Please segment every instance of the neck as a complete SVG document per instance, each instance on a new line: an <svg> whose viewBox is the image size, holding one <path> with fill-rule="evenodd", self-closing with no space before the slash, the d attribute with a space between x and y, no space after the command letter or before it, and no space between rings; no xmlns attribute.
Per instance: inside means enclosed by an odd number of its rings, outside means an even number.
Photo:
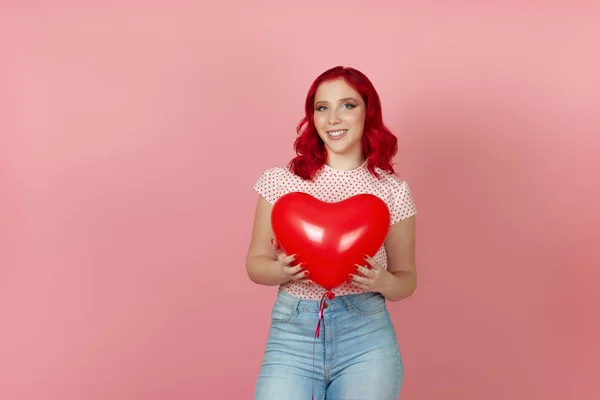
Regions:
<svg viewBox="0 0 600 400"><path fill-rule="evenodd" d="M340 154L328 153L327 162L326 160L327 165L334 169L343 170L352 170L357 168L361 166L365 161L364 155L360 151L360 153L353 155Z"/></svg>

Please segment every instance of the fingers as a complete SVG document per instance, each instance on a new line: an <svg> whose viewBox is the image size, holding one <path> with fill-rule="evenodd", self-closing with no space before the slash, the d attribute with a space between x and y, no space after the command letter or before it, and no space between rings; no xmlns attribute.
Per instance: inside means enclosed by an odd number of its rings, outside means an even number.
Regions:
<svg viewBox="0 0 600 400"><path fill-rule="evenodd" d="M304 270L305 265L301 262L296 265L291 265L297 258L297 254L287 255L281 251L278 251L277 258L282 267L285 274L289 276L289 280L299 281L305 283L310 283L309 276L309 272ZM276 240L272 239L271 242L276 249L281 250Z"/></svg>
<svg viewBox="0 0 600 400"><path fill-rule="evenodd" d="M309 271L302 269L302 270L295 274L294 276L294 280L296 280L302 283L308 284L312 284L312 281L309 279L310 275ZM303 264L301 264L301 267L303 268L306 266Z"/></svg>
<svg viewBox="0 0 600 400"><path fill-rule="evenodd" d="M304 282L309 281L308 276L309 278L309 272L307 271L301 271L293 275L292 280Z"/></svg>
<svg viewBox="0 0 600 400"><path fill-rule="evenodd" d="M294 254L287 256L287 255L283 253L279 253L278 256L278 260L281 264L285 266L289 266L292 262L296 260L296 255Z"/></svg>
<svg viewBox="0 0 600 400"><path fill-rule="evenodd" d="M278 254L277 255L277 261L279 261L279 263L285 267L289 267L296 260L296 256L295 254L289 255L289 256L284 253L280 253Z"/></svg>
<svg viewBox="0 0 600 400"><path fill-rule="evenodd" d="M365 254L364 256L363 254L363 258L367 263L366 267L369 269L379 269L383 268L381 266L376 260L369 256Z"/></svg>
<svg viewBox="0 0 600 400"><path fill-rule="evenodd" d="M277 254L277 258L279 262L282 266L285 273L290 276L290 280L292 280L307 284L312 284L313 282L309 278L310 275L309 272L304 270L304 263L299 263L298 265L292 266L290 265L297 259L297 255L293 254L288 256L282 250L277 240L274 238L270 240Z"/></svg>
<svg viewBox="0 0 600 400"><path fill-rule="evenodd" d="M277 254L277 258L280 263L284 265L290 265L296 258L296 254L287 256L283 251L278 242L274 237L271 241L271 242Z"/></svg>
<svg viewBox="0 0 600 400"><path fill-rule="evenodd" d="M303 264L299 263L301 264L299 264L295 266L284 265L283 267L287 274L291 275L295 275L299 273L303 268Z"/></svg>
<svg viewBox="0 0 600 400"><path fill-rule="evenodd" d="M371 291L372 288L369 286L364 284L358 283L354 281L351 281L351 283L352 285L365 291Z"/></svg>
<svg viewBox="0 0 600 400"><path fill-rule="evenodd" d="M372 269L369 263L366 267L355 263L357 274L350 274L348 278L348 283L352 284L357 287L364 290L369 290L378 275L379 271Z"/></svg>
<svg viewBox="0 0 600 400"><path fill-rule="evenodd" d="M286 274L290 275L290 280L292 280L304 282L308 281L309 275L310 277L309 271L304 270L305 265L301 263L299 265L293 266L285 266L283 267Z"/></svg>
<svg viewBox="0 0 600 400"><path fill-rule="evenodd" d="M351 274L348 279L348 283L352 284L354 286L366 291L369 291L371 288L371 279L369 278L363 277L353 274Z"/></svg>
<svg viewBox="0 0 600 400"><path fill-rule="evenodd" d="M350 274L349 280L358 284L366 285L370 280L369 278L364 277L353 274L351 276Z"/></svg>
<svg viewBox="0 0 600 400"><path fill-rule="evenodd" d="M373 277L374 273L374 271L368 265L367 267L357 264L355 264L356 270L363 276L369 278Z"/></svg>

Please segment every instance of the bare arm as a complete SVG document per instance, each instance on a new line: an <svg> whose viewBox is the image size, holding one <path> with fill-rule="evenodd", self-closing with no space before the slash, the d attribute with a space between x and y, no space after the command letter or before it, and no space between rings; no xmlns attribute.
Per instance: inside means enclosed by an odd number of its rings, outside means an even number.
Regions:
<svg viewBox="0 0 600 400"><path fill-rule="evenodd" d="M277 246L273 244L272 240L274 235L271 229L271 220L270 220L272 205L261 196L259 196L257 203L251 238L246 260L246 269L249 277L254 283L270 286L277 286L292 279L301 280L305 280L305 277L301 271L302 265L292 267L289 265L294 259L293 255L287 256L287 255L277 251Z"/></svg>
<svg viewBox="0 0 600 400"><path fill-rule="evenodd" d="M396 223L391 226L387 237L385 241L385 246L388 259L388 265L387 270L391 275L385 288L382 293L389 301L399 301L412 295L416 289L417 283L417 277L415 253L415 236L416 214Z"/></svg>
<svg viewBox="0 0 600 400"><path fill-rule="evenodd" d="M416 288L417 279L415 255L415 214L392 225L384 244L386 249L388 264L387 269L371 257L365 255L366 266L356 264L357 273L350 275L354 285L366 291L379 292L389 301L398 301L408 297L413 294Z"/></svg>

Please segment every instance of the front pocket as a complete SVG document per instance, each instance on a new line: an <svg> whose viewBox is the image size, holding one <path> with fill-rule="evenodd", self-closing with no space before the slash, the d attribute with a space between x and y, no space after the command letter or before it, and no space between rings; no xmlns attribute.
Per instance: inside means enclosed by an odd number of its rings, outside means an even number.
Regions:
<svg viewBox="0 0 600 400"><path fill-rule="evenodd" d="M377 314L386 311L386 304L385 299L381 295L373 293L372 295L366 295L369 296L362 301L352 304L352 310L356 313L360 315L365 316Z"/></svg>
<svg viewBox="0 0 600 400"><path fill-rule="evenodd" d="M294 314L294 310L290 308L284 307L276 302L272 309L271 316L271 320L278 323L287 322L292 318Z"/></svg>

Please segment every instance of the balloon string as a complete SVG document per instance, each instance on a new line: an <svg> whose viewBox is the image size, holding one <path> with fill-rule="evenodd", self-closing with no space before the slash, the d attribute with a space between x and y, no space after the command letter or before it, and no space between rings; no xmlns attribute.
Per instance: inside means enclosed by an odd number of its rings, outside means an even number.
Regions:
<svg viewBox="0 0 600 400"><path fill-rule="evenodd" d="M335 296L334 292L328 291L324 293L320 301L319 306L318 320L317 327L315 333L313 347L313 377L312 400L314 400L315 384L315 363L316 343L316 339L320 337L320 329L323 318L324 309L325 307L325 303L326 299L333 300Z"/></svg>

